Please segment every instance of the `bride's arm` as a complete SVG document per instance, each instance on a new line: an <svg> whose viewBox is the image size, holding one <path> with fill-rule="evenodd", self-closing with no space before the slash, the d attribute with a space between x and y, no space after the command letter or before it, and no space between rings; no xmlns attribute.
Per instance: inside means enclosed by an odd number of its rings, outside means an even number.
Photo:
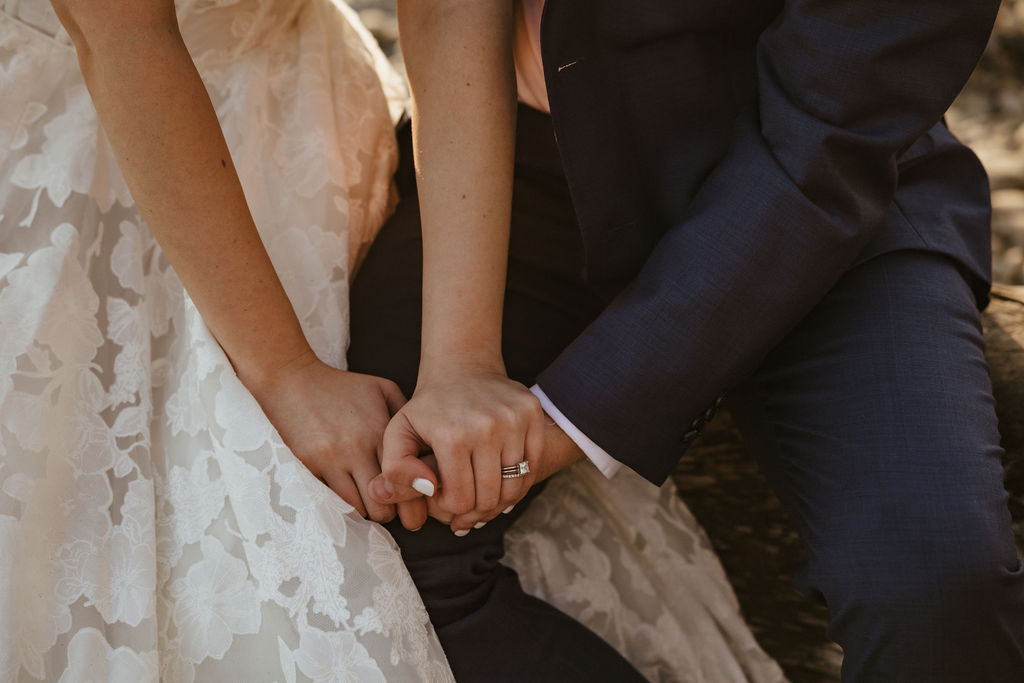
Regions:
<svg viewBox="0 0 1024 683"><path fill-rule="evenodd" d="M210 329L225 350L243 383L250 389L296 455L350 503L378 519L388 519L394 512L359 494L376 468L377 447L389 414L387 402L396 410L403 400L397 388L389 381L329 369L319 362L309 346L258 235L211 102L180 35L173 0L51 0L74 43L82 71L100 119L136 203ZM339 406L339 396L350 399L351 406Z"/></svg>
<svg viewBox="0 0 1024 683"><path fill-rule="evenodd" d="M398 0L398 16L404 56L412 94L414 150L423 238L423 330L420 368L415 394L387 428L382 465L387 479L402 496L415 475L433 483L433 474L416 457L421 446L429 447L437 457L441 487L436 503L469 523L452 527L458 531L471 528L476 518L485 518L522 497L523 480L501 480L500 467L528 459L535 465L543 444L544 418L538 401L524 386L507 378L501 352L501 331L511 211L516 103L512 50L513 6L512 0Z"/></svg>
<svg viewBox="0 0 1024 683"><path fill-rule="evenodd" d="M221 342L244 382L255 387L270 380L275 372L309 353L309 348L257 234L211 102L180 37L172 0L133 0L89 2L53 1L74 42L87 86L136 203L217 340Z"/></svg>

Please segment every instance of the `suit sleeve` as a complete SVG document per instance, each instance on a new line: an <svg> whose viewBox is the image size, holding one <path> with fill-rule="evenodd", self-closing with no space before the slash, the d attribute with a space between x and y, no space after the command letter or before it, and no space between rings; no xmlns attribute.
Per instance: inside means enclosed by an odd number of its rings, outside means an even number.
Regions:
<svg viewBox="0 0 1024 683"><path fill-rule="evenodd" d="M668 476L717 397L755 368L761 360L829 290L877 232L895 194L898 178L896 158L940 119L969 76L988 38L999 3L992 1L932 0L915 4L897 0L791 0L758 41L758 103L738 121L732 148L703 183L684 218L666 232L635 279L610 305L538 378L538 384L574 425L615 458L657 484Z"/></svg>

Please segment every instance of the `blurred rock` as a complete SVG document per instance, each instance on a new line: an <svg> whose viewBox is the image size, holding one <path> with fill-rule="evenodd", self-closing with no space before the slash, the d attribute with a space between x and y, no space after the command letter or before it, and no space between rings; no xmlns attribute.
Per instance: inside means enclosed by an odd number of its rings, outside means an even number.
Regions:
<svg viewBox="0 0 1024 683"><path fill-rule="evenodd" d="M1024 248L1018 245L1005 249L1002 253L994 255L993 262L993 278L1000 282L1011 282L1020 279L1024 273Z"/></svg>
<svg viewBox="0 0 1024 683"><path fill-rule="evenodd" d="M1003 250L1024 247L1024 210L1020 206L1020 192L1024 190L1024 0L1004 0L997 18L995 30L984 55L971 79L948 113L947 119L953 131L975 150L989 174L993 195L993 232L998 239L993 240L993 272L995 280L1009 284L1024 284L1024 269L1019 265L1017 253L1005 254Z"/></svg>
<svg viewBox="0 0 1024 683"><path fill-rule="evenodd" d="M1007 247L1012 246L1024 246L1024 189L1008 188L995 190L992 194L992 201L993 211L992 218L993 232L1003 238Z"/></svg>
<svg viewBox="0 0 1024 683"><path fill-rule="evenodd" d="M986 145L978 145L974 148L989 174L991 186L993 190L1024 188L1024 154L1012 148L1008 137L1003 139L1004 145L998 148Z"/></svg>
<svg viewBox="0 0 1024 683"><path fill-rule="evenodd" d="M1006 484L1013 526L1019 550L1024 553L1024 287L995 286L993 290L991 304L982 317L987 347L986 356L990 367L1002 441L1005 450Z"/></svg>

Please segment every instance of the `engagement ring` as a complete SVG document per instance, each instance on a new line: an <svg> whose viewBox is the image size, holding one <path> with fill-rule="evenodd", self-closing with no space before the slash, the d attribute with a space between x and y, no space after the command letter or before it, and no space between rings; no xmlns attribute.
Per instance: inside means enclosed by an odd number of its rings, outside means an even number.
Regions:
<svg viewBox="0 0 1024 683"><path fill-rule="evenodd" d="M530 471L529 463L525 460L515 465L501 467L501 475L503 479L511 479L525 477Z"/></svg>

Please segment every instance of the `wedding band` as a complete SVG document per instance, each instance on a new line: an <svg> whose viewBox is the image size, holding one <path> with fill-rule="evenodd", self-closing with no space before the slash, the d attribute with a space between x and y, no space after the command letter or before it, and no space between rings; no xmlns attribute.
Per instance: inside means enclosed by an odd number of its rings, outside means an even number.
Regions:
<svg viewBox="0 0 1024 683"><path fill-rule="evenodd" d="M525 477L530 471L529 463L525 460L515 465L501 467L501 475L503 479L512 479Z"/></svg>

